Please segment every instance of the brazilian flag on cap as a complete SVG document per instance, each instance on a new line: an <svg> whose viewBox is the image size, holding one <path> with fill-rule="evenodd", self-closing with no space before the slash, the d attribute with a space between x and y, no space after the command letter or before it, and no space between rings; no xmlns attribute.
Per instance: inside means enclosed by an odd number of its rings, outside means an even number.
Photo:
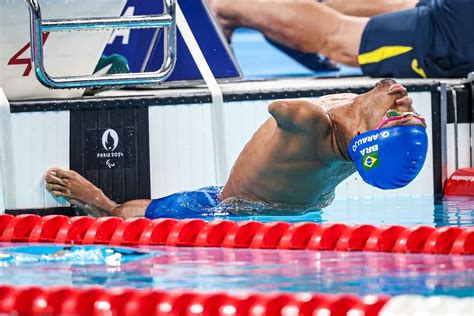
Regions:
<svg viewBox="0 0 474 316"><path fill-rule="evenodd" d="M377 167L380 166L380 160L379 162L378 152L374 152L364 156L362 160L363 162L363 166L365 171L368 171Z"/></svg>

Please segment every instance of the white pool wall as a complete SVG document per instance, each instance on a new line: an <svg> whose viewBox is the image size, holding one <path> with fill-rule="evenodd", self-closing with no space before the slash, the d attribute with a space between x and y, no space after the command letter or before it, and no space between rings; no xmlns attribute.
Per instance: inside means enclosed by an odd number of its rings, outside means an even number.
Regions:
<svg viewBox="0 0 474 316"><path fill-rule="evenodd" d="M65 168L69 168L69 159L70 145L69 111L24 112L11 114L4 111L10 108L5 98L0 98L4 114L1 119L9 118L10 126L3 124L1 128L4 141L7 134L9 142L2 144L3 162L1 175L3 184L0 197L1 209L19 209L49 207L67 205L64 200L52 198L45 190L43 176L45 171L53 166ZM201 187L216 184L214 153L213 152L210 104L185 104L181 105L157 106L149 107L149 119L151 183L151 194L153 198L184 190L191 190ZM426 117L428 126L429 150L426 162L418 178L404 189L384 191L366 185L356 173L340 184L336 191L336 199L383 198L397 195L410 196L428 196L433 194L433 179L431 97L431 92L412 92L410 94L418 111ZM267 108L272 99L258 101L232 102L225 103L225 133L227 157L227 168L228 174L237 156L256 130L269 116ZM469 158L469 139L468 126L461 125L459 130L460 158L460 167L467 166ZM453 129L450 123L448 127L448 164L449 172L453 172Z"/></svg>

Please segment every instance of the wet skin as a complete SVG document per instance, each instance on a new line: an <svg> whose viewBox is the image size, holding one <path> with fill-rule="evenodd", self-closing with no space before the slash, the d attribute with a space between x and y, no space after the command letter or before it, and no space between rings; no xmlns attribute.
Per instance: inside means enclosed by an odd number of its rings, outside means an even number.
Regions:
<svg viewBox="0 0 474 316"><path fill-rule="evenodd" d="M362 95L352 94L342 94L326 96L315 101L303 100L285 100L274 102L268 106L272 117L263 124L243 150L236 162L222 193L222 200L232 197L238 197L246 200L288 204L297 209L303 209L327 203L331 193L339 183L357 170L349 158L346 150L353 137L375 128L389 108L406 112L413 111L412 100L408 96L405 88L391 80L382 80L372 90ZM424 125L420 121L410 116L401 121L387 123L384 127L396 125Z"/></svg>
<svg viewBox="0 0 474 316"><path fill-rule="evenodd" d="M289 205L291 209L300 210L329 203L335 186L357 170L350 160L346 150L353 137L375 128L389 108L404 112L414 111L411 98L407 94L406 89L392 80L382 80L370 91L364 94L339 94L324 96L315 101L302 99L277 101L270 104L268 110L272 116L258 129L241 153L222 192L222 199L235 198L251 201L259 201ZM126 218L134 216L143 216L150 200L135 200L119 205L111 200L99 189L75 171L52 168L45 175L46 187L54 196L66 198L70 203L83 209L96 216L105 216L112 215ZM399 125L425 125L421 121L409 116L402 120L387 123L384 127Z"/></svg>

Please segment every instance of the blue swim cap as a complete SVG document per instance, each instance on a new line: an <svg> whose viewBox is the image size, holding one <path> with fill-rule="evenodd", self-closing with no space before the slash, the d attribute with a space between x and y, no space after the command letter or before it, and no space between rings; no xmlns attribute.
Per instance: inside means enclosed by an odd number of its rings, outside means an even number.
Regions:
<svg viewBox="0 0 474 316"><path fill-rule="evenodd" d="M419 173L424 163L426 156L428 143L426 129L421 126L396 126L369 131L357 136L351 141L348 150L349 155L354 162L360 175L366 183L382 189L394 189L403 187L410 183Z"/></svg>

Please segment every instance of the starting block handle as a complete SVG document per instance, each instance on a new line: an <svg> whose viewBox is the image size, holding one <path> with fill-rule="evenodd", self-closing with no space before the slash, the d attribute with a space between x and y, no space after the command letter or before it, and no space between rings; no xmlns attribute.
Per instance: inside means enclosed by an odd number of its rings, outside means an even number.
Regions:
<svg viewBox="0 0 474 316"><path fill-rule="evenodd" d="M41 9L38 0L26 0L30 13L31 60L38 80L48 88L64 89L111 86L121 86L155 84L164 81L171 73L176 63L176 0L164 0L164 15L153 15L118 17L109 17L55 20L42 20ZM161 68L154 72L119 74L95 75L52 77L47 74L44 64L43 37L43 32L73 31L105 29L120 29L151 28L164 28L164 59Z"/></svg>

